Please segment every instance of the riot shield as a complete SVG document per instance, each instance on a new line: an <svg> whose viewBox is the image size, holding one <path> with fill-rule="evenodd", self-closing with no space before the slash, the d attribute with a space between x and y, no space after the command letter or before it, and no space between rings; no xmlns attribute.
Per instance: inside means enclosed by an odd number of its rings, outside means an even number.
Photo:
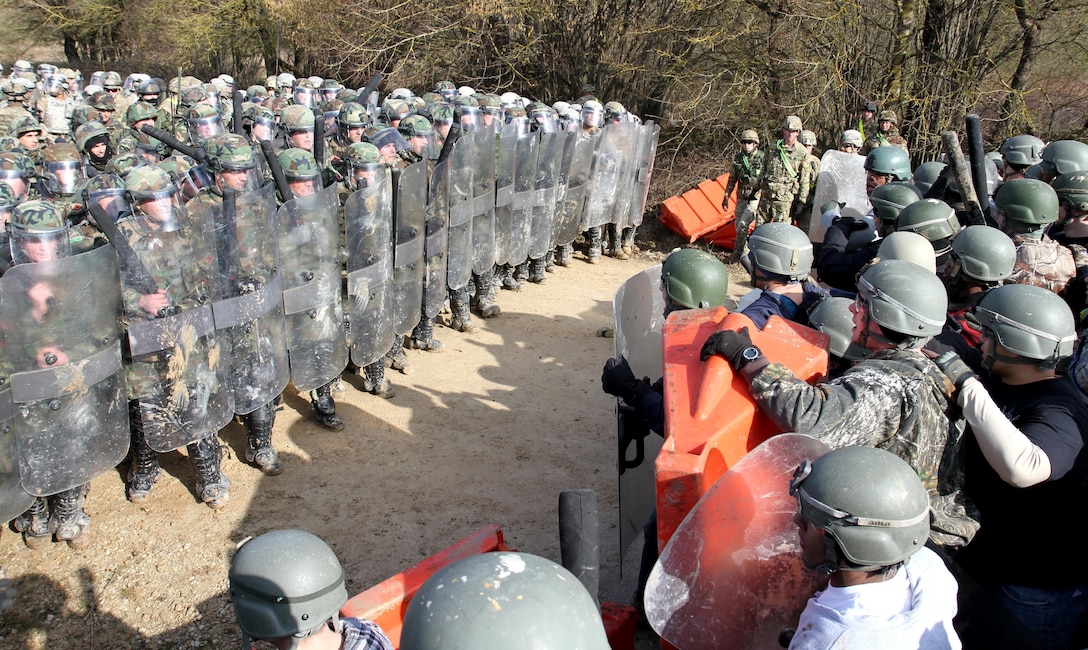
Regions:
<svg viewBox="0 0 1088 650"><path fill-rule="evenodd" d="M611 222L623 171L625 161L631 153L630 123L607 125L596 140L597 144L587 194L585 210L585 228L598 227Z"/></svg>
<svg viewBox="0 0 1088 650"><path fill-rule="evenodd" d="M213 210L220 281L219 297L211 306L216 329L227 333L231 343L230 385L237 414L245 415L269 403L281 393L288 383L290 373L287 351L281 275L279 268L277 234L277 213L274 184L269 184L260 189L237 196L232 214L228 203L215 206Z"/></svg>
<svg viewBox="0 0 1088 650"><path fill-rule="evenodd" d="M395 245L393 279L393 330L396 335L410 334L421 318L424 272L424 253L427 189L427 161L421 161L407 167L402 171L396 188L394 238Z"/></svg>
<svg viewBox="0 0 1088 650"><path fill-rule="evenodd" d="M8 377L4 376L4 385L0 390L0 518L5 522L12 520L29 508L35 498L22 488L20 477L15 426L14 425L14 409Z"/></svg>
<svg viewBox="0 0 1088 650"><path fill-rule="evenodd" d="M426 317L433 319L441 310L445 301L447 292L447 259L449 210L448 206L450 177L448 161L444 161L433 168L428 192L428 200L426 209L425 240L424 252L426 269L424 281L423 312Z"/></svg>
<svg viewBox="0 0 1088 650"><path fill-rule="evenodd" d="M555 213L557 170L561 150L556 150L561 143L558 133L540 132L537 147L537 156L536 173L533 185L533 195L530 228L530 242L528 254L530 258L538 259L544 256L551 249L552 231Z"/></svg>
<svg viewBox="0 0 1088 650"><path fill-rule="evenodd" d="M126 390L120 344L121 291L116 255L112 247L104 246L81 254L52 261L15 265L0 278L0 317L3 322L15 441L21 487L32 496L46 496L81 485L116 466L127 454L130 439Z"/></svg>
<svg viewBox="0 0 1088 650"><path fill-rule="evenodd" d="M134 305L125 304L129 358L129 397L137 402L146 443L155 451L168 452L216 433L230 421L234 413L230 379L230 344L228 338L217 335L210 305L219 288L211 215L202 202L190 202L181 229L169 232L148 229L141 218L128 221L124 228L137 259L126 263L141 266L137 269L122 266L121 283L125 289L141 295L149 290L135 274L146 272L169 298L171 307L153 316Z"/></svg>
<svg viewBox="0 0 1088 650"><path fill-rule="evenodd" d="M471 278L472 266L472 211L474 191L473 186L473 169L474 139L469 135L464 135L454 143L448 159L449 167L449 192L448 196L449 220L447 235L447 286L454 291L467 285Z"/></svg>
<svg viewBox="0 0 1088 650"><path fill-rule="evenodd" d="M612 216L610 222L622 229L630 226L630 207L633 201L633 191L635 175L638 168L638 162L637 158L640 152L640 145L639 138L642 127L632 122L608 124L607 129L614 131L613 138L621 145L623 150L630 153L621 158Z"/></svg>
<svg viewBox="0 0 1088 650"><path fill-rule="evenodd" d="M564 203L571 164L576 148L576 131L561 130L556 134L559 141L556 148L557 161L556 170L555 209L553 217L550 250L558 245L563 213Z"/></svg>
<svg viewBox="0 0 1088 650"><path fill-rule="evenodd" d="M512 203L512 214L509 264L518 265L529 257L532 216L532 208L537 169L538 138L536 133L525 130L519 130L515 153L514 170L514 193Z"/></svg>
<svg viewBox="0 0 1088 650"><path fill-rule="evenodd" d="M510 262L511 242L511 235L513 224L513 208L515 160L518 131L518 124L510 123L503 127L499 140L499 146L496 161L496 195L495 216L496 264L506 264Z"/></svg>
<svg viewBox="0 0 1088 650"><path fill-rule="evenodd" d="M376 182L351 194L345 201L344 212L347 253L347 311L351 325L348 335L352 362L362 368L380 359L392 346L394 340L392 299L393 253L392 222L392 186L389 174L383 168Z"/></svg>
<svg viewBox="0 0 1088 650"><path fill-rule="evenodd" d="M567 174L567 182L562 200L559 204L556 218L554 244L559 245L568 245L576 239L582 227L586 197L592 169L597 138L583 136L578 132L573 132L573 151Z"/></svg>
<svg viewBox="0 0 1088 650"><path fill-rule="evenodd" d="M657 265L641 272L630 278L617 290L613 302L615 329L615 357L625 358L637 377L648 377L653 381L663 375L662 336L661 330L664 319L664 299L661 289L661 266ZM642 532L643 527L655 505L654 462L665 439L650 431L645 421L635 415L617 399L617 426L621 557Z"/></svg>
<svg viewBox="0 0 1088 650"><path fill-rule="evenodd" d="M635 170L633 176L630 210L626 225L636 227L641 225L646 205L655 158L659 135L660 127L652 121L648 121L639 128L638 155L634 162Z"/></svg>
<svg viewBox="0 0 1088 650"><path fill-rule="evenodd" d="M871 208L866 190L866 173L864 167L865 156L833 150L828 150L822 155L820 172L816 180L813 201L813 210L809 231L810 240L815 243L822 243L828 226L821 219L820 206L829 201L835 201L846 204L841 210L841 215L851 217L859 220L870 212Z"/></svg>
<svg viewBox="0 0 1088 650"><path fill-rule="evenodd" d="M342 279L340 274L338 200L337 186L333 184L309 196L298 196L282 205L277 212L279 246L288 355L291 380L299 390L308 391L323 386L339 376L346 366L348 357L341 292Z"/></svg>
<svg viewBox="0 0 1088 650"><path fill-rule="evenodd" d="M804 460L817 458L831 449L816 439L797 434L784 434L772 437L746 455L718 480L685 518L663 550L649 578L644 599L648 621L661 638L676 647L692 650L719 648L760 649L777 647L782 630L795 627L806 602L822 585L818 575L803 568L797 526L792 522L798 504L788 491L789 479Z"/></svg>
<svg viewBox="0 0 1088 650"><path fill-rule="evenodd" d="M495 194L497 138L493 126L484 126L472 133L474 144L473 169L473 184L472 271L477 274L487 272L495 263L496 236L495 229Z"/></svg>

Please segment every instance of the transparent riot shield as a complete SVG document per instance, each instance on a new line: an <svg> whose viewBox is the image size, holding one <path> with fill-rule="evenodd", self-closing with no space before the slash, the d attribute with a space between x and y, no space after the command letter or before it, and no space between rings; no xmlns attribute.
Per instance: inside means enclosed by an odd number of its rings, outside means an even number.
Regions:
<svg viewBox="0 0 1088 650"><path fill-rule="evenodd" d="M551 248L552 231L555 213L557 171L560 152L558 148L561 143L558 132L540 132L537 146L536 173L533 185L532 211L530 226L530 242L528 254L530 258L538 259L544 256Z"/></svg>
<svg viewBox="0 0 1088 650"><path fill-rule="evenodd" d="M473 185L474 197L473 202L472 249L472 271L479 274L490 270L495 263L496 234L495 229L495 195L497 138L493 126L484 126L472 133L474 144L473 169Z"/></svg>
<svg viewBox="0 0 1088 650"><path fill-rule="evenodd" d="M822 586L818 575L803 568L797 525L792 522L798 506L787 490L795 469L805 460L818 458L830 449L818 440L797 433L776 435L748 453L718 480L689 513L664 548L648 580L644 599L647 618L656 632L671 645L688 650L708 650L713 648L760 649L779 647L778 637L786 628L794 628L806 602Z"/></svg>
<svg viewBox="0 0 1088 650"><path fill-rule="evenodd" d="M448 160L435 166L431 174L426 212L424 256L426 268L424 281L423 312L426 317L432 319L441 311L447 295L447 260L449 211L448 206L450 177Z"/></svg>
<svg viewBox="0 0 1088 650"><path fill-rule="evenodd" d="M514 168L514 192L512 206L512 218L509 263L515 265L523 262L529 257L532 217L532 210L537 169L538 138L536 133L525 130L520 130L516 145Z"/></svg>
<svg viewBox="0 0 1088 650"><path fill-rule="evenodd" d="M499 140L499 146L496 162L496 189L495 214L496 264L509 264L511 249L511 236L513 225L513 208L515 161L518 127L516 123L504 124Z"/></svg>
<svg viewBox="0 0 1088 650"><path fill-rule="evenodd" d="M636 227L641 225L648 196L660 130L660 126L649 120L639 128L638 151L638 156L635 162L629 214L626 225Z"/></svg>
<svg viewBox="0 0 1088 650"><path fill-rule="evenodd" d="M117 465L125 457L129 446L128 410L120 342L121 291L116 255L112 247L106 246L55 261L14 265L0 280L0 316L3 322L15 441L21 487L32 496L52 495L86 483Z"/></svg>
<svg viewBox="0 0 1088 650"><path fill-rule="evenodd" d="M219 279L212 230L211 213L203 202L191 202L184 215L182 228L169 232L150 229L141 218L122 222L123 233L137 259L122 259L121 280L123 288L138 295L147 293L153 288L140 281L141 273L154 280L156 289L166 292L171 306L150 315L135 303L125 303L129 364L129 398L136 400L146 441L155 451L168 452L216 433L233 418L233 397L230 388L230 343L227 337L217 334L211 309L212 299L219 293Z"/></svg>
<svg viewBox="0 0 1088 650"><path fill-rule="evenodd" d="M584 136L579 132L573 132L573 152L567 172L567 182L562 199L558 204L554 240L556 245L567 245L574 241L582 229L586 196L597 142L597 138Z"/></svg>
<svg viewBox="0 0 1088 650"><path fill-rule="evenodd" d="M12 401L9 378L5 373L3 386L0 390L0 518L5 522L12 520L29 508L35 498L23 489L20 478L16 434L14 423L14 405Z"/></svg>
<svg viewBox="0 0 1088 650"><path fill-rule="evenodd" d="M269 403L283 391L290 377L283 307L282 280L279 268L277 236L277 211L274 185L268 184L261 189L236 196L232 212L229 200L213 208L220 285L219 296L212 306L215 329L228 334L231 344L230 384L237 414L245 415Z"/></svg>
<svg viewBox="0 0 1088 650"><path fill-rule="evenodd" d="M612 137L620 144L622 149L630 154L621 157L612 215L610 221L621 229L629 226L630 208L633 201L633 191L635 175L638 167L637 157L640 151L639 135L641 130L640 126L632 122L609 124L605 129L614 131Z"/></svg>
<svg viewBox="0 0 1088 650"><path fill-rule="evenodd" d="M449 165L449 192L448 196L449 220L447 235L447 286L453 290L460 289L467 285L471 278L472 266L472 245L473 167L474 141L471 135L464 135L454 143L447 161Z"/></svg>
<svg viewBox="0 0 1088 650"><path fill-rule="evenodd" d="M630 124L609 124L601 131L601 135L596 139L597 145L587 193L585 209L585 228L598 227L611 222L624 167L624 162L631 154Z"/></svg>
<svg viewBox="0 0 1088 650"><path fill-rule="evenodd" d="M552 229L550 249L558 245L567 184L569 179L570 169L576 147L576 131L560 130L557 134L559 141L557 149L556 185L555 194L556 199Z"/></svg>
<svg viewBox="0 0 1088 650"><path fill-rule="evenodd" d="M815 243L822 243L828 224L824 223L819 212L821 206L828 201L835 201L846 204L841 210L841 214L859 220L869 213L871 208L866 190L866 173L864 167L865 156L833 150L828 150L822 155L820 172L816 180L813 201L813 212L809 229L810 240Z"/></svg>
<svg viewBox="0 0 1088 650"><path fill-rule="evenodd" d="M424 257L427 185L427 161L421 161L407 167L402 171L396 188L394 238L395 245L393 279L393 330L396 335L408 335L419 322L422 306L424 271Z"/></svg>
<svg viewBox="0 0 1088 650"><path fill-rule="evenodd" d="M662 330L665 303L661 288L661 266L657 265L632 276L617 290L613 301L616 357L626 359L635 375L655 381L663 375ZM663 444L664 438L650 431L646 423L617 399L617 425L621 556L640 535L655 504L654 462Z"/></svg>
<svg viewBox="0 0 1088 650"><path fill-rule="evenodd" d="M348 356L341 291L342 281L340 274L338 200L337 186L333 184L308 196L298 196L282 205L277 212L279 246L287 345L291 380L299 390L308 391L325 385L340 375L346 366Z"/></svg>
<svg viewBox="0 0 1088 650"><path fill-rule="evenodd" d="M347 253L346 265L348 286L346 308L351 326L348 337L352 362L362 368L380 359L392 346L394 339L393 325L392 286L393 269L392 202L392 183L388 172L383 167L376 182L353 193L345 201L344 212Z"/></svg>

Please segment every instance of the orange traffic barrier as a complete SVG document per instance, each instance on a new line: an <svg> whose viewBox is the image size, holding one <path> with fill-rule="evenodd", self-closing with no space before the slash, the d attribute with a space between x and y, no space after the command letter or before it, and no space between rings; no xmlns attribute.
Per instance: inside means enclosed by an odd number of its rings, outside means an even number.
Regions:
<svg viewBox="0 0 1088 650"><path fill-rule="evenodd" d="M420 587L430 576L451 563L474 555L496 551L508 551L515 550L505 545L502 531L495 524L491 524L398 574L349 599L340 612L343 617L366 618L378 624L390 639L394 647L399 648L404 615L410 602Z"/></svg>
<svg viewBox="0 0 1088 650"><path fill-rule="evenodd" d="M724 174L715 179L704 180L695 188L686 192L678 197L671 197L663 202L659 218L671 230L688 239L689 243L701 238L731 249L735 242L735 230L733 225L735 202L735 193L729 197L727 208L723 211L722 204L730 174Z"/></svg>
<svg viewBox="0 0 1088 650"><path fill-rule="evenodd" d="M746 381L721 357L702 362L699 357L703 343L715 331L747 327L753 341L771 361L783 363L799 377L812 383L826 376L828 337L823 333L777 317L771 317L761 332L746 316L720 308L678 311L670 315L663 327L665 404L667 437L655 463L659 548L663 548L683 519L696 503L727 469L768 437L783 432L758 407L751 398Z"/></svg>

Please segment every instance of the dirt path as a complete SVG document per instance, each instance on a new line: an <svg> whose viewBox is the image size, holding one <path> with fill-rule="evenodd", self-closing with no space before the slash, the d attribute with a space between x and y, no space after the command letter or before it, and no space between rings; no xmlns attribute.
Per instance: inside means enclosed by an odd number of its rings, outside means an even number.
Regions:
<svg viewBox="0 0 1088 650"><path fill-rule="evenodd" d="M230 504L216 513L196 501L191 465L179 452L162 457L164 473L149 499L139 506L125 501L121 469L94 480L87 508L93 519L94 542L79 553L57 543L33 552L9 528L0 538L0 562L22 591L15 607L0 616L0 648L47 648L234 647L238 638L225 586L231 550L239 540L274 528L295 527L311 531L328 541L345 564L349 593L357 593L489 523L500 525L510 546L559 561L557 500L563 489L585 487L596 490L601 516L601 600L628 601L638 560L629 555L622 581L617 560L618 550L613 400L600 391L600 369L614 342L595 333L612 322L612 296L623 280L660 260L643 255L627 262L604 258L594 267L576 258L574 266L548 275L547 285L527 285L521 293L501 292L502 316L481 323L482 331L468 336L439 326L435 335L446 344L442 354L408 351L412 374L389 373L398 393L391 401L359 392L354 376L345 380L345 391L335 395L347 426L343 433L328 433L310 420L308 400L289 386L273 437L287 468L282 476L268 478L239 460L244 443L243 429L234 424L221 435L232 451L223 466L233 483Z"/></svg>

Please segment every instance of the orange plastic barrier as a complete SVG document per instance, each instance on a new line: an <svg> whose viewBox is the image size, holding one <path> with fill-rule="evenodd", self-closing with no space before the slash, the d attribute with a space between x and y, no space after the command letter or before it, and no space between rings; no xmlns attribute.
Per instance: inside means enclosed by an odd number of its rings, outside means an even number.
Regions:
<svg viewBox="0 0 1088 650"><path fill-rule="evenodd" d="M733 225L735 202L735 194L729 197L728 209L722 210L722 203L729 180L729 174L724 174L715 179L702 181L698 186L678 197L671 197L662 203L659 219L671 230L693 242L697 239L702 238L731 249L735 242L735 230Z"/></svg>
<svg viewBox="0 0 1088 650"><path fill-rule="evenodd" d="M702 362L699 357L702 344L715 331L748 327L753 342L772 361L783 363L799 377L811 383L826 377L828 336L818 331L772 316L762 332L745 316L720 307L715 309L678 311L670 315L663 328L664 381L667 437L655 463L659 548L663 548L685 516L722 474L750 450L769 437L782 431L761 412L751 398L746 381L735 373L727 361L717 356Z"/></svg>
<svg viewBox="0 0 1088 650"><path fill-rule="evenodd" d="M376 622L387 635L395 647L399 648L404 615L410 602L420 587L430 576L451 563L474 555L496 551L514 551L505 544L502 531L495 524L491 524L398 574L349 599L340 612L342 616L364 618Z"/></svg>

